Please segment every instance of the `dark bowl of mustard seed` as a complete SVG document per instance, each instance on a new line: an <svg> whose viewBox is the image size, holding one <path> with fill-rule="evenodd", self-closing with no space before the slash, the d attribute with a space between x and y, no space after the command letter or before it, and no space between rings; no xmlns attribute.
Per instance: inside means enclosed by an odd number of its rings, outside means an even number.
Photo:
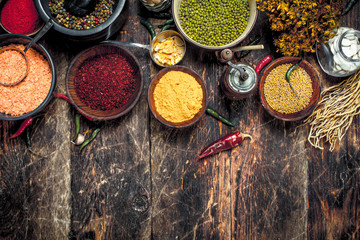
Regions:
<svg viewBox="0 0 360 240"><path fill-rule="evenodd" d="M268 113L274 117L286 121L295 121L300 120L310 115L317 105L320 95L320 83L318 75L310 63L297 57L282 57L271 62L264 70L259 83L260 99L263 106ZM297 67L292 67L298 63ZM291 66L292 71L288 71Z"/></svg>
<svg viewBox="0 0 360 240"><path fill-rule="evenodd" d="M198 47L209 50L220 50L234 47L240 43L252 30L256 22L257 17L256 0L240 0L218 1L203 1L181 0L172 0L172 12L175 24L178 30L184 37L187 41Z"/></svg>
<svg viewBox="0 0 360 240"><path fill-rule="evenodd" d="M111 120L123 116L131 110L139 100L144 85L142 71L138 62L133 54L116 43L103 42L79 53L71 62L67 71L66 78L66 87L69 98L79 112L88 117L94 120Z"/></svg>
<svg viewBox="0 0 360 240"><path fill-rule="evenodd" d="M42 19L46 22L51 21L54 23L52 29L64 38L74 42L86 42L93 43L106 40L115 33L119 31L126 21L128 16L127 5L128 5L126 0L35 0L35 5Z"/></svg>

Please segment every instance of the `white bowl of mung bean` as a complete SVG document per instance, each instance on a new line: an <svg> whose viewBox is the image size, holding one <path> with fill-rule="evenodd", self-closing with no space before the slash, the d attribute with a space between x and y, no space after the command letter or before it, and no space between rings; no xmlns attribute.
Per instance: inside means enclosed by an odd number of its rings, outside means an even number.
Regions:
<svg viewBox="0 0 360 240"><path fill-rule="evenodd" d="M300 120L311 114L318 102L320 95L320 84L318 76L316 72L309 62L302 60L298 67L292 71L288 82L285 75L288 69L293 65L300 62L300 58L294 57L282 57L270 63L265 69L260 80L259 87L261 103L268 113L274 117L286 121L295 121Z"/></svg>

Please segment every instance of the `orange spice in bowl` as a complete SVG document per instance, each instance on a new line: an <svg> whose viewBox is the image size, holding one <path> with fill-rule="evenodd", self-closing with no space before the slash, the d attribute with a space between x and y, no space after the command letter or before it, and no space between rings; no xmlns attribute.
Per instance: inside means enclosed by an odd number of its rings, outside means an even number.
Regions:
<svg viewBox="0 0 360 240"><path fill-rule="evenodd" d="M3 48L1 49L0 50L0 85L5 85L9 86L14 85L26 75L27 69L27 63L25 58L24 55L17 51L11 50L13 49L7 50L6 49L8 48Z"/></svg>
<svg viewBox="0 0 360 240"><path fill-rule="evenodd" d="M8 86L0 85L0 112L3 113L18 116L28 113L34 110L43 103L49 92L52 82L52 72L49 64L45 58L38 52L35 49L31 48L27 52L27 57L29 64L29 69L28 74L24 80L18 84L13 86ZM10 44L9 46L23 50L25 46L21 44ZM11 72L20 71L21 65L11 68Z"/></svg>
<svg viewBox="0 0 360 240"><path fill-rule="evenodd" d="M193 76L183 72L179 71L170 71L163 76L159 81L154 90L154 94L155 106L157 111L162 117L171 122L177 123L186 121L191 119L201 110L203 97L202 89L200 85Z"/></svg>
<svg viewBox="0 0 360 240"><path fill-rule="evenodd" d="M207 94L205 85L201 77L194 71L187 67L179 65L180 66L172 66L161 70L152 80L149 86L148 93L148 101L150 109L154 117L163 124L169 127L180 128L188 127L199 121L204 114L207 104Z"/></svg>

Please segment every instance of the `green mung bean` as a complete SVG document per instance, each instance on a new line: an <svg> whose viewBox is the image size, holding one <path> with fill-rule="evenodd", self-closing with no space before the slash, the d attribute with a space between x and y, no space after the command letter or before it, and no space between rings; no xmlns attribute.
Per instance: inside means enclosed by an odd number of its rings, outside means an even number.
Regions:
<svg viewBox="0 0 360 240"><path fill-rule="evenodd" d="M242 34L246 27L250 14L250 9L248 0L224 0L220 1L210 0L182 0L181 3L179 13L180 19L180 23L185 33L193 40L201 44L209 46L220 46L228 44L234 41Z"/></svg>
<svg viewBox="0 0 360 240"><path fill-rule="evenodd" d="M69 29L82 30L87 30L98 26L103 23L113 14L113 10L115 10L116 6L116 1L112 0L102 0L97 3L95 7L94 11L87 15L82 17L78 17L70 14L64 7L64 0L49 0L49 8L53 17L58 21L58 23Z"/></svg>
<svg viewBox="0 0 360 240"><path fill-rule="evenodd" d="M313 92L311 79L309 75L303 68L299 67L294 70L293 71L290 77L290 82L295 92L295 94L291 89L289 84L285 78L286 72L292 64L283 64L274 68L268 75L264 83L264 93L266 101L272 109L278 112L288 114L298 112L304 109L309 103Z"/></svg>

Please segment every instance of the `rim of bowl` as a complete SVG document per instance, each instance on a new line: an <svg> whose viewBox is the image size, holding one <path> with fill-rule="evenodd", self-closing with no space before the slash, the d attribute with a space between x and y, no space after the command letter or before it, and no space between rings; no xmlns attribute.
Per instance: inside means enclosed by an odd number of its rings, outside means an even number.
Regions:
<svg viewBox="0 0 360 240"><path fill-rule="evenodd" d="M28 34L18 34L20 35L29 36L29 37L34 35L36 34L44 27L45 23L41 18L40 21L41 19L41 23L39 27L32 32ZM0 25L4 31L5 31L10 34L17 34L19 33L14 33L10 31L6 28L5 27L0 20Z"/></svg>
<svg viewBox="0 0 360 240"><path fill-rule="evenodd" d="M68 69L66 73L66 78L65 82L66 86L66 90L69 98L74 107L82 114L94 120L102 121L106 120L110 120L118 118L126 114L136 105L139 100L143 90L144 86L143 73L140 66L138 59L128 50L122 47L120 44L113 41L103 41L103 42L88 48L82 51L75 56L70 63ZM131 104L127 108L122 111L112 115L104 116L94 115L86 111L82 108L78 106L73 97L69 88L69 75L71 71L74 64L75 64L79 57L91 50L103 47L104 46L113 47L119 49L127 54L129 58L133 60L138 71L140 81L140 85L138 93L136 93L136 96ZM106 110L102 112L107 112ZM88 106L85 107L89 108ZM94 55L97 56L99 55ZM99 111L101 110L96 110Z"/></svg>
<svg viewBox="0 0 360 240"><path fill-rule="evenodd" d="M253 8L252 8L254 13L253 20L252 22L248 21L248 23L245 29L241 35L236 39L232 42L228 44L220 46L209 46L201 44L195 41L186 34L183 29L179 21L178 12L175 11L175 2L181 3L181 0L173 0L172 3L172 9L171 9L175 24L179 32L183 35L185 39L196 46L197 46L204 49L216 51L237 46L237 45L245 39L251 32L253 28L256 23L258 15L258 11L256 5L256 0L248 0L249 4L249 5L253 4ZM243 33L247 32L245 35ZM250 8L250 12L251 14L251 10ZM250 15L249 18L250 20Z"/></svg>
<svg viewBox="0 0 360 240"><path fill-rule="evenodd" d="M0 120L6 120L10 121L21 120L28 118L36 114L42 110L48 104L52 97L52 94L55 88L56 84L56 71L55 66L50 54L49 53L44 46L43 46L39 43L35 43L34 46L37 46L43 50L46 56L45 59L48 60L49 65L52 72L52 76L50 88L48 93L46 97L40 105L32 111L19 116L14 116L2 113L0 113ZM29 41L29 43L32 39L32 38L28 36L19 34L0 34L0 41L2 37L23 38ZM39 54L43 55L42 53Z"/></svg>
<svg viewBox="0 0 360 240"><path fill-rule="evenodd" d="M159 66L165 68L163 67L168 67L176 65L180 63L183 59L186 53L186 42L183 36L178 32L174 30L167 30L160 32L156 35L154 39L151 40L150 47L150 56L154 63ZM169 36L175 36L175 35L180 37L184 43L184 52L181 58L178 62L173 65L168 66L160 64L154 57L153 54L153 44L158 37L165 34L169 34Z"/></svg>
<svg viewBox="0 0 360 240"><path fill-rule="evenodd" d="M312 82L312 87L315 84L316 89L313 89L313 93L311 99L315 98L313 102L309 104L303 109L297 112L289 114L285 114L278 112L270 107L267 103L265 98L263 86L266 78L270 72L272 70L276 67L280 65L290 63L296 63L301 59L297 57L281 57L273 61L267 66L265 68L261 76L259 84L259 92L261 103L265 110L272 116L280 120L287 121L297 121L302 119L310 115L317 105L320 98L321 88L319 76L313 67L309 62L304 59L300 65L310 76L314 74L315 78L311 78Z"/></svg>
<svg viewBox="0 0 360 240"><path fill-rule="evenodd" d="M202 118L205 113L207 106L208 103L207 98L208 93L207 92L204 80L201 77L197 72L193 70L188 67L181 65L175 65L163 69L158 72L152 79L149 85L147 99L148 97L148 104L151 112L155 119L159 120L158 121L166 126L173 128L177 128L177 129L189 127L197 123ZM155 87L155 82L159 80L158 77L170 71L180 71L184 70L185 69L195 75L197 79L201 82L201 87L203 91L203 100L202 104L203 108L202 109L198 115L197 118L192 118L190 122L187 124L183 125L181 124L185 122L176 123L173 123L162 118L157 116L158 115L160 116L160 114L157 114L156 110L152 108L151 104L152 94Z"/></svg>
<svg viewBox="0 0 360 240"><path fill-rule="evenodd" d="M50 19L54 22L53 27L55 31L62 33L66 35L77 37L82 37L97 33L110 26L121 13L124 8L126 1L127 0L118 0L117 6L115 10L111 16L103 23L93 28L84 30L76 30L67 28L58 23L58 22L50 13L50 17L45 10L46 7L49 8L47 7L49 6L44 7L41 0L35 0L35 5L39 13L39 14L44 21L44 22L48 22Z"/></svg>

